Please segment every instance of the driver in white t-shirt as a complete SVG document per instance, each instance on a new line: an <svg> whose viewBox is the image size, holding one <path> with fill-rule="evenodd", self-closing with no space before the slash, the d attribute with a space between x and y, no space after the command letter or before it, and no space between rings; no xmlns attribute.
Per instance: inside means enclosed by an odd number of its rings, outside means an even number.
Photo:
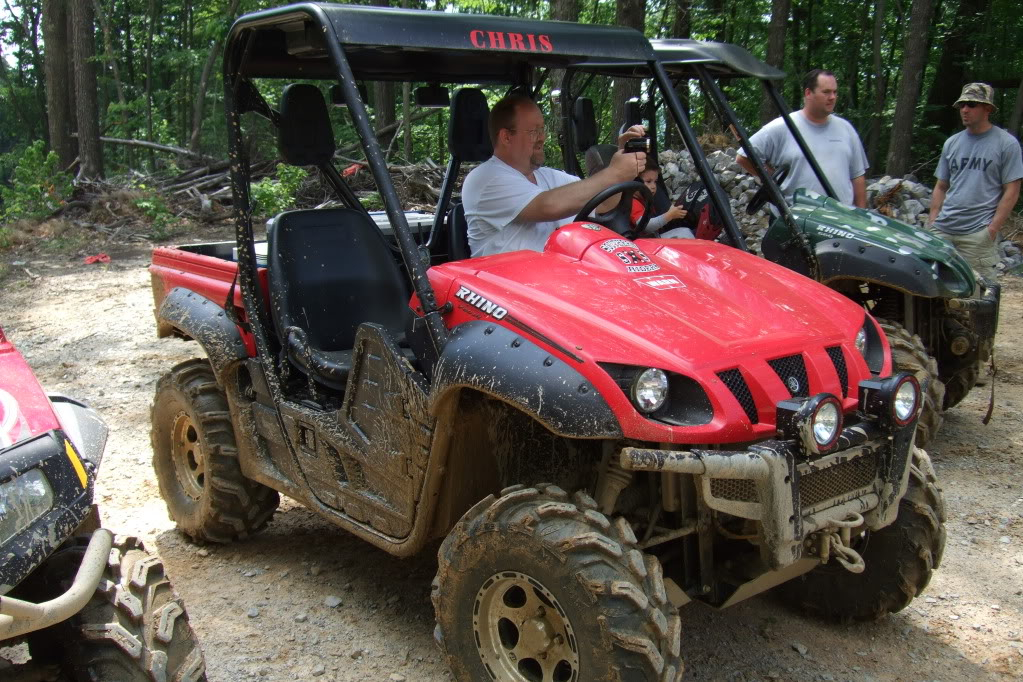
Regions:
<svg viewBox="0 0 1023 682"><path fill-rule="evenodd" d="M562 171L543 166L546 134L543 114L530 98L521 94L512 94L499 101L490 112L489 131L494 150L493 156L468 174L463 184L462 197L468 228L468 238L472 257L525 249L542 251L548 237L554 230L570 221L588 201L599 192L617 183L634 180L645 167L646 153L623 153L621 149L626 140L644 136L643 126L633 126L619 138L619 148L606 168L583 180ZM598 208L606 210L618 203L618 197L612 197Z"/></svg>

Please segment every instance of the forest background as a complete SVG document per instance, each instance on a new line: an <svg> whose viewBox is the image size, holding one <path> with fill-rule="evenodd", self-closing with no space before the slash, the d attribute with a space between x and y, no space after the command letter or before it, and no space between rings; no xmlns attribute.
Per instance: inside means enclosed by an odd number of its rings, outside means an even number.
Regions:
<svg viewBox="0 0 1023 682"><path fill-rule="evenodd" d="M5 222L20 218L42 218L60 210L75 191L72 178L92 182L107 177L144 189L147 177L172 177L194 166L227 159L220 64L223 39L233 19L243 13L283 3L266 0L2 0L0 32L0 219ZM944 139L962 127L952 106L964 83L981 80L996 87L996 123L1019 137L1023 108L1023 16L1018 0L590 0L505 2L494 0L387 0L368 4L633 26L649 37L687 37L736 43L788 73L781 91L794 109L802 104L801 75L815 67L835 71L840 89L837 113L851 121L863 138L870 161L870 176L912 174L929 183ZM405 89L388 84L370 84L370 105L382 142L393 149L392 164L428 157L438 164L445 163L446 110L415 110ZM772 117L758 83L747 79L724 86L735 110L750 131ZM617 86L595 102L598 120L612 121L634 91ZM695 92L688 103L697 131L712 134L714 123ZM158 192L135 196L136 206L155 215L167 210ZM272 174L275 146L269 131L265 140L252 140L256 158L268 161ZM277 193L289 191L301 177L274 179ZM4 246L4 225L0 221L0 247ZM356 140L341 138L341 148Z"/></svg>

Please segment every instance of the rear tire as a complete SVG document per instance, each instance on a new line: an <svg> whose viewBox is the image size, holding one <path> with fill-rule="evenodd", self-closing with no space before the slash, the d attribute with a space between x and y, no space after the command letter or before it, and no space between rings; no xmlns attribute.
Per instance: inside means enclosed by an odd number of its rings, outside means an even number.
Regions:
<svg viewBox="0 0 1023 682"><path fill-rule="evenodd" d="M244 538L266 526L279 504L279 495L275 490L245 477L239 466L236 442L227 401L208 362L201 359L193 359L178 365L158 381L152 412L152 432L153 462L162 495L171 518L185 535L198 543L213 542L224 543Z"/></svg>
<svg viewBox="0 0 1023 682"><path fill-rule="evenodd" d="M917 447L924 447L936 434L943 422L943 410L945 395L945 385L938 377L938 369L936 360L928 354L922 341L918 335L912 334L900 324L879 318L878 322L888 339L891 349L893 364L893 372L905 371L914 374L920 384L923 397L923 403L918 420L915 441Z"/></svg>
<svg viewBox="0 0 1023 682"><path fill-rule="evenodd" d="M437 619L435 637L457 681L529 682L535 680L618 680L622 682L674 682L682 676L679 615L667 599L659 560L636 549L636 539L624 518L611 524L588 495L577 493L571 500L563 490L553 485L514 486L483 500L466 513L447 537L439 550L439 567L431 591Z"/></svg>
<svg viewBox="0 0 1023 682"><path fill-rule="evenodd" d="M62 664L71 679L128 682L197 682L206 680L204 657L181 601L175 594L159 557L147 552L135 537L119 537L115 539L103 577L94 595L85 608L66 621L42 633L62 653ZM66 587L70 584L79 565L87 543L87 538L53 556L48 570Z"/></svg>
<svg viewBox="0 0 1023 682"><path fill-rule="evenodd" d="M864 573L854 574L833 562L819 566L813 570L782 585L780 590L785 599L806 612L837 622L873 621L904 608L926 588L934 570L940 566L946 539L944 500L929 458L924 451L915 449L907 492L900 502L899 515L892 524L878 531L867 531L853 542L853 546L865 560Z"/></svg>

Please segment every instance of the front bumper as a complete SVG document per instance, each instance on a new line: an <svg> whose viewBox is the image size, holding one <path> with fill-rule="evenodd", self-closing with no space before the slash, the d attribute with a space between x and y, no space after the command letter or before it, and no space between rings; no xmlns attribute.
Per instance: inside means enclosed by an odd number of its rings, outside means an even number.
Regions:
<svg viewBox="0 0 1023 682"><path fill-rule="evenodd" d="M980 295L973 298L963 298L949 299L948 304L950 309L964 312L969 320L969 328L977 337L983 347L985 343L993 340L997 329L999 314L1001 286L996 282L982 278L979 282Z"/></svg>
<svg viewBox="0 0 1023 682"><path fill-rule="evenodd" d="M98 529L93 533L72 585L62 594L51 600L37 604L5 596L0 598L0 641L44 629L65 620L82 610L93 596L103 576L113 543L113 535L105 529Z"/></svg>
<svg viewBox="0 0 1023 682"><path fill-rule="evenodd" d="M903 427L885 426L878 420L866 420L843 429L837 448L825 455L807 457L797 440L771 440L760 442L740 451L704 450L677 451L626 447L620 453L621 466L627 470L694 475L704 503L713 510L759 522L762 534L758 541L763 559L771 569L782 569L802 558L805 539L812 533L847 519L854 513L863 515L867 529L875 530L893 523L898 513L898 505L907 488L916 420Z"/></svg>

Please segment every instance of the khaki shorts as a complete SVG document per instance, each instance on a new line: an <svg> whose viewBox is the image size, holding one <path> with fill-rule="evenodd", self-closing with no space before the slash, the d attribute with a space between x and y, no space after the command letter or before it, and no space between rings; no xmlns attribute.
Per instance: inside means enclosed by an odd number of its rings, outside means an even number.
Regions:
<svg viewBox="0 0 1023 682"><path fill-rule="evenodd" d="M996 244L990 237L986 227L976 232L968 234L952 234L941 231L930 225L926 228L931 232L949 241L980 275L992 280L996 279L999 272L996 266L1001 261Z"/></svg>

